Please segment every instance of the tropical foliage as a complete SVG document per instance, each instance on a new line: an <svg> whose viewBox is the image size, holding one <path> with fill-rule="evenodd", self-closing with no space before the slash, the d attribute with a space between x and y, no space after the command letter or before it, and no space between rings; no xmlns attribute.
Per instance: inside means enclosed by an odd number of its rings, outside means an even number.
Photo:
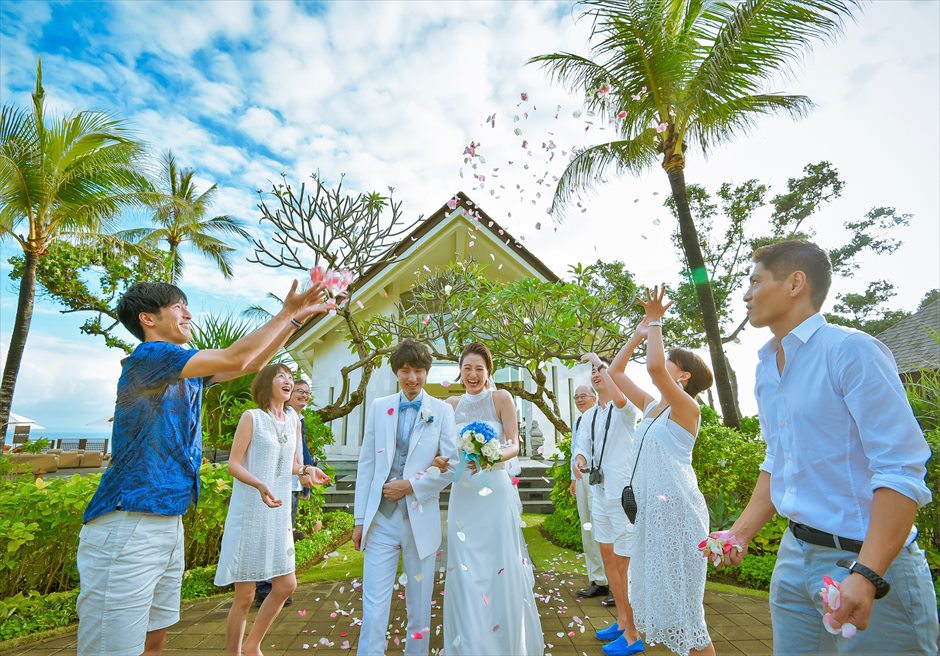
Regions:
<svg viewBox="0 0 940 656"><path fill-rule="evenodd" d="M813 106L807 96L765 92L768 81L797 63L812 41L833 37L856 4L851 0L771 0L729 3L694 0L588 0L582 3L587 17L593 21L590 58L566 52L536 56L530 61L542 64L552 77L586 98L587 109L614 121L619 139L582 150L567 167L555 190L556 211L563 212L568 201L579 191L595 183L612 170L638 174L659 161L668 176L677 211L679 232L689 280L694 284L709 347L724 422L735 427L739 421L722 342L715 301L689 201L685 181L686 153L695 146L704 152L753 128L761 117L782 112L799 119Z"/></svg>
<svg viewBox="0 0 940 656"><path fill-rule="evenodd" d="M249 234L238 220L226 215L208 216L218 188L214 184L205 191L200 193L194 182L195 171L190 168L180 168L172 152L167 150L162 159L161 174L152 184L152 191L145 196L145 203L152 211L151 222L158 227L133 229L122 232L123 237L146 247L153 247L165 243L168 248L170 264L170 282L176 283L185 268L181 248L185 243L213 262L226 278L231 278L233 274L231 257L236 250L223 239L232 235L247 241Z"/></svg>
<svg viewBox="0 0 940 656"><path fill-rule="evenodd" d="M23 250L23 261L16 316L0 387L0 442L5 434L12 399L32 317L39 262L54 244L61 241L76 244L105 244L118 249L128 248L109 232L117 216L123 209L140 203L145 181L138 172L145 151L121 121L105 113L84 111L57 118L46 115L41 62L38 66L32 107L28 110L5 104L0 111L0 239L13 241Z"/></svg>

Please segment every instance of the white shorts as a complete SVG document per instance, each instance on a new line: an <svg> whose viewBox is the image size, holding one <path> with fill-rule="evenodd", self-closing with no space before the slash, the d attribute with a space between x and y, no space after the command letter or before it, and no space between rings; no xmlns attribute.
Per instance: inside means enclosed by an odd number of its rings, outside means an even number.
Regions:
<svg viewBox="0 0 940 656"><path fill-rule="evenodd" d="M627 557L632 557L632 535L634 527L629 521L624 512L619 498L609 499L605 498L605 491L599 487L595 487L591 494L591 510L592 532L596 541L601 544L612 544L616 555Z"/></svg>
<svg viewBox="0 0 940 656"><path fill-rule="evenodd" d="M80 591L77 601L79 619L77 656L125 656L143 653L147 632L165 628L179 622L181 580L184 569L184 537L181 516L166 516L133 512L115 511L91 520L81 528L77 557L80 580Z"/></svg>

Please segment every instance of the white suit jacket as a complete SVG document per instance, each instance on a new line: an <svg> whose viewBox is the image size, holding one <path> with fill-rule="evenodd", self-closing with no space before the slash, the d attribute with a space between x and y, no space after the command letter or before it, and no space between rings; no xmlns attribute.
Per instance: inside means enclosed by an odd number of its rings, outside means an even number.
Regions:
<svg viewBox="0 0 940 656"><path fill-rule="evenodd" d="M457 461L456 428L453 409L450 405L423 392L420 396L422 405L408 441L408 454L401 476L410 482L415 493L404 498L419 558L424 558L434 553L441 545L440 493L453 479L453 468L439 476L425 474L438 454L448 457L453 464ZM374 400L368 412L365 433L358 464L355 492L354 515L355 524L363 526L361 549L365 548L371 524L382 500L382 489L389 475L396 448L400 393Z"/></svg>

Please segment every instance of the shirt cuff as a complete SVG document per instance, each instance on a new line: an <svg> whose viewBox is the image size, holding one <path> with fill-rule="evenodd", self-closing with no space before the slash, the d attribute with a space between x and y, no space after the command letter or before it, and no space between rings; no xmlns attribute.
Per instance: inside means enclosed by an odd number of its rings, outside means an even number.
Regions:
<svg viewBox="0 0 940 656"><path fill-rule="evenodd" d="M873 492L880 488L889 488L915 501L920 508L931 502L932 494L923 479L916 479L902 474L882 473L877 473L872 477L871 488Z"/></svg>

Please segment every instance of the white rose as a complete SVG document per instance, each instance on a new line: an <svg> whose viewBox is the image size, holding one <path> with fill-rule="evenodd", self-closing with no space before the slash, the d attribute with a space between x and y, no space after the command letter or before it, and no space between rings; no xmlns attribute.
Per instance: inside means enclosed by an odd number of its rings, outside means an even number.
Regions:
<svg viewBox="0 0 940 656"><path fill-rule="evenodd" d="M478 443L482 444L485 442L485 438L483 434L473 431L473 435L475 439Z"/></svg>
<svg viewBox="0 0 940 656"><path fill-rule="evenodd" d="M482 448L483 455L490 461L496 461L501 459L502 453L501 447L498 440L493 439L485 443Z"/></svg>

